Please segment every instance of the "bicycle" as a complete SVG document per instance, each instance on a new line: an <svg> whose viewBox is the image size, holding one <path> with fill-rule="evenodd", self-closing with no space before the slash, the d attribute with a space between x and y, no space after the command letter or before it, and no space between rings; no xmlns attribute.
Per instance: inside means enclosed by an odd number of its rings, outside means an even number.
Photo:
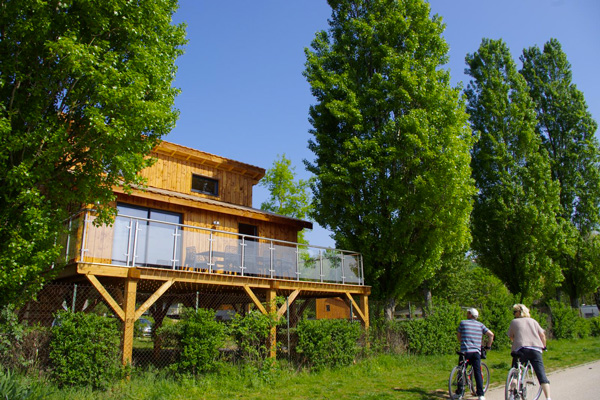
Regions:
<svg viewBox="0 0 600 400"><path fill-rule="evenodd" d="M476 395L476 383L472 366L466 359L466 354L463 352L456 352L460 357L459 364L452 369L449 379L449 389L450 399L463 399L465 394L465 389L468 388L471 394L474 396ZM481 369L483 381L483 387L484 393L487 392L489 385L489 368L482 360L481 364ZM482 347L481 356L481 360L485 359L487 347Z"/></svg>
<svg viewBox="0 0 600 400"><path fill-rule="evenodd" d="M537 400L541 396L542 388L537 379L532 365L529 360L524 365L521 361L521 352L511 352L511 354L517 361L517 366L510 369L508 373L505 388L505 400L516 400L520 399L525 400Z"/></svg>

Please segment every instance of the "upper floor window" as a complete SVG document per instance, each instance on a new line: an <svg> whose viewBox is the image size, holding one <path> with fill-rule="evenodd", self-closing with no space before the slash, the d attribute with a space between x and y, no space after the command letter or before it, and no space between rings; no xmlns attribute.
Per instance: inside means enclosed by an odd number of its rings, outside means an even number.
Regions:
<svg viewBox="0 0 600 400"><path fill-rule="evenodd" d="M218 180L213 179L198 175L192 175L192 191L209 195L218 196Z"/></svg>

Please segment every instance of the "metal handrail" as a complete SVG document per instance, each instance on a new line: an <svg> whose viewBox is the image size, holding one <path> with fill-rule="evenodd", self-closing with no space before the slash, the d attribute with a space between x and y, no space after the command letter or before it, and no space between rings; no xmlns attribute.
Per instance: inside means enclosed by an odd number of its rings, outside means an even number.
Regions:
<svg viewBox="0 0 600 400"><path fill-rule="evenodd" d="M139 260L138 247L140 239L138 235L140 225L160 224L161 227L173 226L173 239L168 260L170 268L183 267L183 255L178 255L178 249L183 253L184 234L189 233L199 248L207 248L208 261L206 267L208 273L217 273L214 242L218 243L221 238L223 247L232 238L236 239L236 246L241 246L240 251L228 253L225 251L219 252L221 257L232 255L239 256L239 265L229 264L243 276L253 276L253 272L246 272L259 264L257 260L262 258L266 272L264 276L273 279L284 279L307 280L328 283L338 283L354 285L364 285L363 261L361 253L328 247L293 242L270 238L224 231L215 229L119 214L116 218L127 219L127 236L126 251L125 266L146 267L155 267L159 264L145 263L143 258ZM88 237L93 234L93 229L116 229L114 225L110 227L92 225L93 210L84 210L71 218L68 223L83 216L83 228L80 232L80 262L87 262L95 256L90 249L86 248ZM285 262L290 268L291 252L295 252L292 276L286 275L283 270L278 270ZM256 243L256 252L264 252L265 257L258 256L246 247L251 243ZM109 243L101 243L102 248L105 254L107 245L113 252L113 241ZM101 241L114 235L98 235L94 240ZM207 237L203 243L203 237L196 238L197 233L206 234ZM71 231L66 240L72 244ZM248 257L253 257L249 268L247 264ZM327 272L336 276L327 280ZM284 254L278 257L277 246ZM355 260L349 262L347 256ZM161 269L167 265L160 264ZM288 258L284 257L288 250ZM305 268L307 261L310 266ZM312 269L316 271L309 274Z"/></svg>

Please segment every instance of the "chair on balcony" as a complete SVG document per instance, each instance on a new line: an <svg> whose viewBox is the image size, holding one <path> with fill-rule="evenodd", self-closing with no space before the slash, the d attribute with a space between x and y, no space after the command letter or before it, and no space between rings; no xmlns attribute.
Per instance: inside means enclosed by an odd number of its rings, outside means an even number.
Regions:
<svg viewBox="0 0 600 400"><path fill-rule="evenodd" d="M239 246L235 245L227 245L223 254L222 261L216 264L216 268L214 271L217 273L222 273L234 275L238 275L238 270L240 266L240 259L241 255L239 251Z"/></svg>
<svg viewBox="0 0 600 400"><path fill-rule="evenodd" d="M207 264L204 256L196 252L196 246L187 246L186 249L186 253L185 262L182 270L191 271L196 271L207 272Z"/></svg>

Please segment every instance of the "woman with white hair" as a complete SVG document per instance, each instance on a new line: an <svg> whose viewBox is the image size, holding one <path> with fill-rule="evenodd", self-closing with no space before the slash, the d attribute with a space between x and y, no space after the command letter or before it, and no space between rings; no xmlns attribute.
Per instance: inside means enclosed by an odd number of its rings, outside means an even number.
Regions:
<svg viewBox="0 0 600 400"><path fill-rule="evenodd" d="M549 381L546 376L542 357L542 353L546 348L546 339L545 332L536 320L530 317L529 309L524 304L515 304L513 307L514 318L509 326L508 335L512 342L511 352L519 352L521 356L521 361L525 363L530 361L547 400L550 400L550 388ZM516 359L513 359L513 367L516 367Z"/></svg>

